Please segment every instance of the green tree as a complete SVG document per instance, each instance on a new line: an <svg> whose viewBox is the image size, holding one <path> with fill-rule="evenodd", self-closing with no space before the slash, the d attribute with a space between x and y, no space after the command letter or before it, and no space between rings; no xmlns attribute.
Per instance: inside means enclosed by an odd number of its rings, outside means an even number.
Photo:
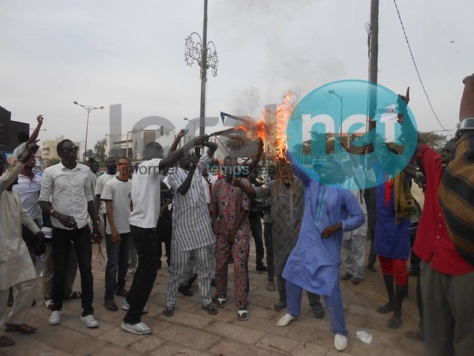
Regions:
<svg viewBox="0 0 474 356"><path fill-rule="evenodd" d="M97 141L97 142L94 146L95 151L95 155L96 159L100 162L105 162L105 154L106 148L105 150L106 144L106 139L104 139Z"/></svg>
<svg viewBox="0 0 474 356"><path fill-rule="evenodd" d="M93 158L95 155L93 150L92 149L88 149L85 153L85 155L84 153L86 159L91 158Z"/></svg>
<svg viewBox="0 0 474 356"><path fill-rule="evenodd" d="M437 151L440 151L444 146L447 140L447 139L446 135L436 133L435 131L430 131L426 132L420 132L420 135L424 141L430 145L430 147Z"/></svg>
<svg viewBox="0 0 474 356"><path fill-rule="evenodd" d="M119 158L121 155L121 150L117 148L113 148L109 151L108 156L109 157Z"/></svg>

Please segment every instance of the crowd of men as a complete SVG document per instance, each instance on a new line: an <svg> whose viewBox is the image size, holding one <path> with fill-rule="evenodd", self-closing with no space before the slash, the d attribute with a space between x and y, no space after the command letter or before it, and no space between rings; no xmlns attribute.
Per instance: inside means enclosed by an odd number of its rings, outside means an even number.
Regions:
<svg viewBox="0 0 474 356"><path fill-rule="evenodd" d="M86 165L77 162L78 147L67 138L56 145L61 162L44 170L41 176L34 173L36 141L43 119L39 115L37 128L30 137L23 135L12 165L5 171L5 162L0 162L0 347L15 344L5 333L32 334L37 329L25 322L37 290L36 254L43 255L42 290L45 306L51 310L49 325L61 323L64 298L80 298L83 311L79 319L87 328L97 328L100 324L94 317L94 294L92 268L92 243L105 238L106 256L104 307L110 311L126 310L121 326L124 331L139 335L151 334L152 330L142 320L161 262L162 246L165 242L169 279L163 316L173 317L178 292L192 296L190 285L197 279L203 311L215 316L233 298L239 322L250 319L248 266L251 237L255 239L257 255L256 269L268 274L268 291L279 290L274 310L286 310L276 325L282 328L299 318L303 288L317 319L326 317L321 298L330 317L336 351L344 351L349 344L339 281L347 281L356 286L363 283L365 269L376 272L374 255L378 255L387 294L387 303L377 308L378 313L392 313L387 326L394 329L402 327L402 308L408 285L407 262L411 253L418 256L419 267L411 270L418 275L417 296L420 318L420 330L406 332L407 337L425 341L427 355L470 355L474 347L474 305L474 275L472 226L473 185L472 176L473 135L471 131L462 132L438 153L419 137L413 158L402 171L392 174L383 168L387 153L378 152L378 159L367 159L375 147L366 147L356 152L351 148L350 160L341 165L334 159L315 165L312 171L301 168L289 152L268 169L269 181L263 184L258 170L263 148L262 140L253 158L240 167L232 157L226 157L215 175L209 172L216 164L211 158L218 147L205 136L199 136L178 148L185 131L179 132L166 158L160 143L146 144L142 162L134 168L127 157L109 157L106 161L106 172L97 178L98 163L91 159ZM474 118L474 76L465 78L460 120ZM228 297L228 264L233 266L234 297ZM412 181L416 174L415 166L424 174L423 193ZM81 292L72 290L78 267L80 272ZM402 121L409 95L400 96ZM414 215L421 212L416 233L412 230ZM133 275L131 286L126 290L126 273ZM116 295L125 298L121 307L115 302ZM414 199L421 194L425 198L422 206ZM370 255L366 258L366 241L370 241ZM7 304L12 304L8 316L4 318ZM378 178L384 182L369 189ZM266 246L267 266L262 262Z"/></svg>

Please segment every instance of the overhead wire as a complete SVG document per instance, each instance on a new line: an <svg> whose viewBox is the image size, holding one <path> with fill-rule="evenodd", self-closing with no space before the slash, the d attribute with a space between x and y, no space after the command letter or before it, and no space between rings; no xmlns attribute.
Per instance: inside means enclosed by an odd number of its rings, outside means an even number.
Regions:
<svg viewBox="0 0 474 356"><path fill-rule="evenodd" d="M403 22L401 16L396 0L393 0L401 25L408 47L414 66L416 71L423 90L429 105L438 123L443 129L443 131L447 129L443 126L438 117L430 100L429 96L425 87L419 71L409 42Z"/></svg>

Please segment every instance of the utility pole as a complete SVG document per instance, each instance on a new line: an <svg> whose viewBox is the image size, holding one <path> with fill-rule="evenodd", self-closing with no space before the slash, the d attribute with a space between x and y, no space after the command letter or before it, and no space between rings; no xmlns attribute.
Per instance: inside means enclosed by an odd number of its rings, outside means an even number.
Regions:
<svg viewBox="0 0 474 356"><path fill-rule="evenodd" d="M379 0L371 0L371 4L370 23L368 27L368 33L369 37L368 41L369 49L369 82L370 82L376 85L377 83L378 69L378 39L379 25L378 21L379 15ZM374 118L377 104L377 94L376 87L371 86L371 90L370 90L368 110L369 117Z"/></svg>
<svg viewBox="0 0 474 356"><path fill-rule="evenodd" d="M207 14L208 0L204 0L204 9L203 28L203 32L202 45L203 45L201 53L201 61L200 65L201 69L201 94L200 101L201 99L200 108L200 130L199 134L204 136L205 132L205 115L206 93L207 71L208 66L207 61L207 26L208 18Z"/></svg>
<svg viewBox="0 0 474 356"><path fill-rule="evenodd" d="M194 32L186 38L185 45L185 62L190 66L196 62L200 67L201 90L200 107L200 135L204 135L205 131L205 115L206 93L207 71L211 67L214 78L217 74L218 58L215 45L212 41L207 42L207 29L208 15L207 17L208 0L204 0L203 36L201 37L198 33Z"/></svg>

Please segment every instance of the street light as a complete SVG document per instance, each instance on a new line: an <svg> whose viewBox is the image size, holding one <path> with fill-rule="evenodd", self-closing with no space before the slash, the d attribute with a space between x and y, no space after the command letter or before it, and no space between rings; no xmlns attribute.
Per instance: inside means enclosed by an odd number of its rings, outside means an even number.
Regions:
<svg viewBox="0 0 474 356"><path fill-rule="evenodd" d="M193 120L189 120L188 118L183 118L183 120L187 121L193 124L193 135L195 135L196 129L196 124L199 124Z"/></svg>
<svg viewBox="0 0 474 356"><path fill-rule="evenodd" d="M340 122L340 141L342 138L342 132L343 114L343 97L342 95L338 95L334 90L329 90L328 93L336 96L339 100L341 104ZM339 151L339 161L341 160L341 156Z"/></svg>
<svg viewBox="0 0 474 356"><path fill-rule="evenodd" d="M104 107L103 106L97 107L86 105L81 104L76 101L73 102L73 103L82 107L87 111L87 115L86 132L85 141L84 158L83 158L85 163L86 159L87 147L88 131L89 115L91 111L98 109L104 109Z"/></svg>
<svg viewBox="0 0 474 356"><path fill-rule="evenodd" d="M185 40L185 60L188 66L192 66L193 62L197 62L200 67L201 89L200 112L200 135L205 135L205 101L206 93L207 71L209 67L212 69L212 73L214 77L217 75L218 62L218 58L215 46L212 41L207 42L207 8L208 0L204 0L203 38L196 32L191 33ZM209 46L213 46L213 50Z"/></svg>

